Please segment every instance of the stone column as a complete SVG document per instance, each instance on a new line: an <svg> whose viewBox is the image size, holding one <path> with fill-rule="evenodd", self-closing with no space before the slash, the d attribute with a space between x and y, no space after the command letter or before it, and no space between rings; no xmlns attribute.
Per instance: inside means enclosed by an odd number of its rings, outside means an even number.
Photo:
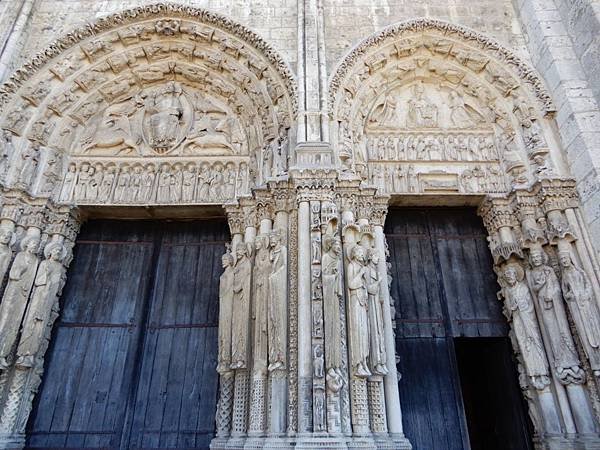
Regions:
<svg viewBox="0 0 600 450"><path fill-rule="evenodd" d="M391 309L390 287L388 283L388 271L385 257L381 257L379 261L379 275L382 283L381 292L383 299L383 314L388 374L384 377L385 401L387 420L387 427L391 437L398 449L411 449L411 445L404 435L403 431L402 416L398 385L398 375L396 365L396 357L395 340L392 323ZM373 218L375 242L376 251L381 255L386 255L386 244L383 226L387 212L387 199L378 199L374 209Z"/></svg>
<svg viewBox="0 0 600 450"><path fill-rule="evenodd" d="M24 225L28 226L26 235L23 240L35 240L41 238L45 241L43 254L44 259L37 270L23 319L21 332L17 337L15 354L8 371L7 386L4 396L0 421L0 448L23 448L25 440L25 428L33 403L33 397L39 386L43 370L44 358L54 321L58 316L58 296L64 284L66 269L70 263L74 242L79 226L79 217L68 207L58 207L47 205L26 208L26 218Z"/></svg>
<svg viewBox="0 0 600 450"><path fill-rule="evenodd" d="M270 413L267 426L268 436L272 440L265 443L266 448L271 442L277 446L277 442L285 434L286 428L287 396L288 383L287 376L289 365L289 357L285 367L274 366L269 369L269 384L270 390L269 394L270 402L269 409ZM280 190L276 189L273 193L274 201L274 210L275 216L273 224L273 230L281 234L283 248L289 251L289 239L288 235L290 199L288 190L284 188ZM284 309L284 316L287 318L289 314L288 303L289 299L286 299L285 304L280 306ZM288 339L284 344L285 348L288 348ZM287 323L285 323L283 328L287 329ZM287 292L289 293L289 280ZM287 271L289 271L289 262ZM289 261L289 253L287 256Z"/></svg>
<svg viewBox="0 0 600 450"><path fill-rule="evenodd" d="M312 372L311 349L311 275L310 206L309 200L300 193L298 199L298 321L298 433L302 435L312 431Z"/></svg>

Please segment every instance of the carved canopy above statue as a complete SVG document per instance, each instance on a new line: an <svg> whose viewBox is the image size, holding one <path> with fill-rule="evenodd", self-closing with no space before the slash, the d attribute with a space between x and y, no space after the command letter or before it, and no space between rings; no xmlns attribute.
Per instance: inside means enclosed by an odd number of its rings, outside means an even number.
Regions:
<svg viewBox="0 0 600 450"><path fill-rule="evenodd" d="M392 26L365 40L349 53L339 65L330 82L330 107L334 121L334 137L339 159L348 171L355 171L382 192L393 193L479 194L507 192L516 187L525 187L557 169L557 160L547 157L558 155L558 149L554 149L550 123L554 107L538 76L515 55L492 40L468 29L437 20L419 19Z"/></svg>
<svg viewBox="0 0 600 450"><path fill-rule="evenodd" d="M1 126L3 130L2 180L5 186L19 186L36 195L54 195L61 201L83 203L190 203L223 202L249 193L249 188L285 171L287 163L287 135L295 114L295 81L281 58L259 37L244 27L212 13L182 5L160 4L137 8L107 17L73 32L49 46L0 88Z"/></svg>

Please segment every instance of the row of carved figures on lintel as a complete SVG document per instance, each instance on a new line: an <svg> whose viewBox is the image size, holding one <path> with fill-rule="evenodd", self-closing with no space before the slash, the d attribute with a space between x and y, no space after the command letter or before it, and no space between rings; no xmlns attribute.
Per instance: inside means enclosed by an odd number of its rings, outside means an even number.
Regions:
<svg viewBox="0 0 600 450"><path fill-rule="evenodd" d="M40 236L38 229L29 228L17 245L18 234L3 224L0 228L0 280L7 278L0 306L0 371L8 370L14 364L17 368L26 369L34 366L48 338L48 327L58 315L58 299L65 280L65 268L72 256L67 246L56 237L46 240L42 239L44 235ZM43 258L40 262L40 252Z"/></svg>
<svg viewBox="0 0 600 450"><path fill-rule="evenodd" d="M367 138L367 152L370 160L390 160L394 161L411 160L446 161L492 161L499 160L493 134L465 134L434 133L427 134L419 133L415 134L372 135Z"/></svg>
<svg viewBox="0 0 600 450"><path fill-rule="evenodd" d="M510 261L497 268L504 304L504 313L512 323L512 328L524 362L526 372L532 386L540 390L550 385L550 374L548 361L552 362L553 373L561 384L582 384L585 380L585 373L576 348L567 316L567 310L572 318L594 375L600 378L600 312L592 288L591 280L583 269L574 263L570 242L560 241L553 257L557 265L556 269L549 264L549 255L539 243L530 248L527 266L517 261ZM544 346L546 337L549 342Z"/></svg>
<svg viewBox="0 0 600 450"><path fill-rule="evenodd" d="M460 173L456 173L443 170L431 170L431 168L422 168L417 164L382 163L378 165L371 165L371 183L383 193L420 193L438 191L445 191L467 193L499 193L506 192L506 182L504 173L498 164L479 164L462 169Z"/></svg>
<svg viewBox="0 0 600 450"><path fill-rule="evenodd" d="M118 165L96 161L85 161L70 164L64 177L58 199L63 202L126 204L131 203L216 203L231 200L238 196L248 195L250 191L250 177L247 162L209 162L139 163L122 163Z"/></svg>

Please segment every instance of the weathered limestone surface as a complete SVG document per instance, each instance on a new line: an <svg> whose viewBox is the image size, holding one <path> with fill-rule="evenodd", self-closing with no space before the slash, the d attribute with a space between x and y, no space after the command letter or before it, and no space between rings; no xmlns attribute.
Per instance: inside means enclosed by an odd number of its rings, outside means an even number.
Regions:
<svg viewBox="0 0 600 450"><path fill-rule="evenodd" d="M91 217L109 206L126 218L145 207L171 215L166 206L178 206L178 218L222 207L232 231L220 281L219 359L220 391L213 448L411 448L402 428L383 227L390 200L433 206L456 204L477 205L485 223L515 353L522 368L520 382L535 427L538 449L599 448L600 292L598 245L600 241L599 113L585 56L593 44L578 42L578 19L565 26L565 5L535 0L464 2L305 1L207 2L76 1L22 0L0 4L1 39L0 73L5 82L0 88L0 274L8 273L0 305L0 448L22 448L26 422L43 373L44 357L82 212Z"/></svg>

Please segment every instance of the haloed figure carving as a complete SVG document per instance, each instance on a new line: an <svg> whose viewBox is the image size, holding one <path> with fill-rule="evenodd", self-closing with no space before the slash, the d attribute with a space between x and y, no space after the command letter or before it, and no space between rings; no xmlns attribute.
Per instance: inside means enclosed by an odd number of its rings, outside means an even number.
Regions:
<svg viewBox="0 0 600 450"><path fill-rule="evenodd" d="M527 374L533 386L538 389L543 389L550 384L547 361L537 321L533 300L529 288L525 282L523 268L517 264L508 264L501 274L502 293L505 300L505 313L512 324L516 339L523 358Z"/></svg>
<svg viewBox="0 0 600 450"><path fill-rule="evenodd" d="M35 236L25 236L21 242L21 250L16 256L9 273L9 280L0 307L0 370L6 370L9 366L8 358L13 350L32 286L38 264L37 252L40 242L39 238Z"/></svg>
<svg viewBox="0 0 600 450"><path fill-rule="evenodd" d="M40 263L34 282L33 293L24 320L21 338L18 347L16 365L20 367L30 367L34 366L34 360L45 337L46 328L51 320L52 311L57 309L58 294L62 282L64 271L62 261L65 255L65 250L62 244L53 241L45 247L44 254L46 259Z"/></svg>
<svg viewBox="0 0 600 450"><path fill-rule="evenodd" d="M271 267L271 263L269 247L269 239L268 235L262 234L255 238L255 253L253 273L253 281L254 285L253 300L254 338L253 352L255 368L264 367L265 369L267 364L268 332L268 327L267 311L269 299L269 294Z"/></svg>
<svg viewBox="0 0 600 450"><path fill-rule="evenodd" d="M531 268L526 271L527 280L537 300L539 308L551 345L556 373L560 381L565 384L583 382L585 376L576 353L564 308L560 285L554 270L546 264L547 257L543 249L538 245L530 249L530 262Z"/></svg>
<svg viewBox="0 0 600 450"><path fill-rule="evenodd" d="M247 368L248 356L249 321L251 286L251 264L248 254L247 244L241 243L235 248L236 260L233 270L233 303L232 326L232 357L231 369L238 369Z"/></svg>
<svg viewBox="0 0 600 450"><path fill-rule="evenodd" d="M349 332L352 337L352 366L354 374L359 377L367 377L371 375L367 362L369 355L369 337L368 314L368 295L365 280L366 265L365 251L363 247L357 244L352 247L348 267L348 283L349 295L350 323Z"/></svg>
<svg viewBox="0 0 600 450"><path fill-rule="evenodd" d="M286 364L287 302L287 249L282 243L282 230L275 230L270 234L271 260L271 273L269 277L269 294L270 304L268 309L269 327L269 371L285 368Z"/></svg>
<svg viewBox="0 0 600 450"><path fill-rule="evenodd" d="M558 255L562 274L562 278L561 282L563 294L576 326L582 341L585 352L589 359L591 367L596 377L600 377L600 313L594 299L590 280L585 272L573 263L569 250L561 250Z"/></svg>
<svg viewBox="0 0 600 450"><path fill-rule="evenodd" d="M370 341L370 366L372 373L385 376L388 372L386 365L387 359L384 340L383 315L383 299L380 294L381 282L378 271L379 255L375 249L371 249L368 253L368 263L366 269L368 300L369 333Z"/></svg>

